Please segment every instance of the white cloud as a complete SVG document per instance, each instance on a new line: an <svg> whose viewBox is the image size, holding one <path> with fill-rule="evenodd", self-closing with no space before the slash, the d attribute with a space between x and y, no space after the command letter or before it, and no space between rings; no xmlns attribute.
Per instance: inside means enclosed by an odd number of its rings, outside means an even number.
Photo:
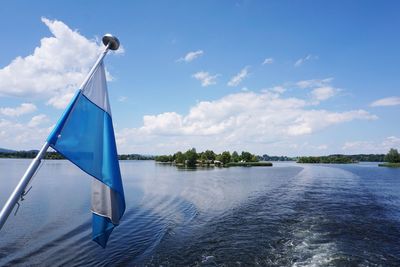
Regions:
<svg viewBox="0 0 400 267"><path fill-rule="evenodd" d="M316 79L304 80L298 81L295 85L300 88L302 89L319 87L323 87L329 85L333 80L333 78L331 76L330 78L322 79Z"/></svg>
<svg viewBox="0 0 400 267"><path fill-rule="evenodd" d="M274 60L273 58L267 58L263 61L262 65L271 64L275 61Z"/></svg>
<svg viewBox="0 0 400 267"><path fill-rule="evenodd" d="M70 92L65 92L61 94L51 97L47 102L47 104L59 109L61 109L65 108L75 94L76 93L71 90Z"/></svg>
<svg viewBox="0 0 400 267"><path fill-rule="evenodd" d="M185 56L178 59L177 62L183 62L181 61L187 62L187 63L192 61L204 54L205 53L201 50L197 50L197 51L188 52Z"/></svg>
<svg viewBox="0 0 400 267"><path fill-rule="evenodd" d="M219 74L213 75L210 74L210 73L202 71L201 71L192 75L193 78L200 81L202 86L204 87L209 86L215 84L216 84L216 78L220 76Z"/></svg>
<svg viewBox="0 0 400 267"><path fill-rule="evenodd" d="M328 127L329 126L358 119L371 120L376 120L378 117L369 113L364 110L355 110L343 112L329 112L325 110L304 110L303 113L298 116L291 126L288 127L288 134L295 136L313 133L314 132Z"/></svg>
<svg viewBox="0 0 400 267"><path fill-rule="evenodd" d="M13 108L8 107L0 108L0 114L7 116L13 117L17 117L22 115L31 113L37 110L37 108L34 104L30 103L22 103L20 106Z"/></svg>
<svg viewBox="0 0 400 267"><path fill-rule="evenodd" d="M34 117L26 124L18 122L2 119L0 119L0 147L8 148L18 150L39 149L52 129L53 128L45 125L41 126L42 124L47 122L46 116L39 115Z"/></svg>
<svg viewBox="0 0 400 267"><path fill-rule="evenodd" d="M49 122L49 118L44 114L40 114L31 118L27 125L30 127L36 127L38 126Z"/></svg>
<svg viewBox="0 0 400 267"><path fill-rule="evenodd" d="M307 61L314 59L318 59L318 57L310 54L308 54L308 55L304 57L297 60L294 64L295 67L299 67L305 63Z"/></svg>
<svg viewBox="0 0 400 267"><path fill-rule="evenodd" d="M183 122L182 116L174 112L167 112L156 115L145 115L143 118L143 125L142 130L149 133L153 133L157 132L159 134L164 135L169 135L180 134L182 130Z"/></svg>
<svg viewBox="0 0 400 267"><path fill-rule="evenodd" d="M400 97L386 97L388 98L384 98L377 100L370 104L371 107L390 106L400 105Z"/></svg>
<svg viewBox="0 0 400 267"><path fill-rule="evenodd" d="M125 96L120 96L118 99L119 102L125 102L128 98Z"/></svg>
<svg viewBox="0 0 400 267"><path fill-rule="evenodd" d="M329 78L321 79L317 79L303 80L295 82L287 82L281 85L276 86L269 88L262 89L263 92L272 92L276 93L281 94L289 90L300 89L305 89L310 90L309 95L311 96L311 100L310 104L314 104L315 105L322 101L326 100L338 94L342 89L337 88L332 85L333 78Z"/></svg>
<svg viewBox="0 0 400 267"><path fill-rule="evenodd" d="M273 93L274 92L280 94L284 93L286 90L286 88L282 86L276 86L270 89Z"/></svg>
<svg viewBox="0 0 400 267"><path fill-rule="evenodd" d="M54 36L41 38L39 46L35 48L33 54L23 57L17 57L8 65L0 69L0 96L35 97L48 100L47 103L59 108L64 108L72 96L89 71L95 60L104 47L98 44L93 40L89 40L60 21L42 18L42 21L49 29Z"/></svg>
<svg viewBox="0 0 400 267"><path fill-rule="evenodd" d="M249 66L247 66L243 68L238 74L231 78L227 85L233 87L238 86L249 74L248 69L249 71Z"/></svg>
<svg viewBox="0 0 400 267"><path fill-rule="evenodd" d="M131 129L125 129L117 133L118 143L123 151L139 151L143 153L169 153L181 149L187 149L194 146L200 150L210 148L210 144L215 151L248 149L256 153L264 153L266 145L293 140L305 135L312 134L335 125L356 120L373 120L378 118L364 110L352 110L341 112L335 112L322 109L309 109L311 105L309 100L290 97L284 98L279 94L271 92L254 93L250 91L231 94L213 101L202 101L193 106L187 114L172 112L144 116L142 126ZM315 149L325 149L323 146Z"/></svg>
<svg viewBox="0 0 400 267"><path fill-rule="evenodd" d="M382 140L378 141L377 140L371 141L350 141L345 143L342 147L342 148L346 153L350 153L354 154L359 153L380 153L384 154L388 152L390 148L393 148L400 149L400 138L395 136L389 136Z"/></svg>
<svg viewBox="0 0 400 267"><path fill-rule="evenodd" d="M338 91L339 90L330 86L324 86L326 87L321 87L313 89L311 92L311 94L315 100L320 101L326 100L332 97L337 94Z"/></svg>

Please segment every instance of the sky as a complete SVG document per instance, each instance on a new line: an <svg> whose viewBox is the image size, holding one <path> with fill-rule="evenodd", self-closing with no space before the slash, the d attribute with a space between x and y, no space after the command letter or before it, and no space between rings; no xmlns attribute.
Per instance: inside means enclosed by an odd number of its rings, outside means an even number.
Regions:
<svg viewBox="0 0 400 267"><path fill-rule="evenodd" d="M102 50L101 38L106 33L112 33L120 39L121 47L118 51L109 53L105 59L110 99L118 153L163 154L184 151L194 147L199 151L211 149L217 152L246 150L256 154L299 156L310 155L373 153L385 153L391 148L400 148L400 1L159 1L4 1L0 10L2 45L0 52L0 147L19 150L39 149Z"/></svg>

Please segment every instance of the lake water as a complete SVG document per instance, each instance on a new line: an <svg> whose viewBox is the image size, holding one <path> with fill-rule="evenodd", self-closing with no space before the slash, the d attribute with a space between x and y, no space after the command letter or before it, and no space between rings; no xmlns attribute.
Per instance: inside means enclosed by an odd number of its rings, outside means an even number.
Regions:
<svg viewBox="0 0 400 267"><path fill-rule="evenodd" d="M45 161L32 183L33 187L23 202L16 216L11 215L0 233L0 266L80 266L85 265L108 266L302 266L400 266L400 169L379 168L376 163L341 165L300 165L293 163L275 163L274 167L228 168L181 170L169 165L156 164L152 161L120 161L125 190L127 209L120 226L115 229L109 241L107 248L103 249L91 240L90 188L92 179L67 161ZM1 159L0 164L0 206L4 203L31 160Z"/></svg>

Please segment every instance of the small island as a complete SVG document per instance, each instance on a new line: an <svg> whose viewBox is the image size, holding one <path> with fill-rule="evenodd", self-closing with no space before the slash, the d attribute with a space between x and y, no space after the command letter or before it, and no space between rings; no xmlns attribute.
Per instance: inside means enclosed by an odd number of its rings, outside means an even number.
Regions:
<svg viewBox="0 0 400 267"><path fill-rule="evenodd" d="M207 150L203 152L197 153L195 147L183 153L179 151L172 155L163 155L155 157L156 162L172 164L181 167L195 168L196 167L235 167L239 166L242 167L263 166L268 167L274 165L270 162L260 161L259 157L249 152L243 151L239 154L235 150L232 154L228 151L225 151L220 154L216 154L213 150Z"/></svg>
<svg viewBox="0 0 400 267"><path fill-rule="evenodd" d="M383 167L400 168L400 155L397 149L393 149L393 147L386 155L384 159L385 162L378 165L378 166Z"/></svg>

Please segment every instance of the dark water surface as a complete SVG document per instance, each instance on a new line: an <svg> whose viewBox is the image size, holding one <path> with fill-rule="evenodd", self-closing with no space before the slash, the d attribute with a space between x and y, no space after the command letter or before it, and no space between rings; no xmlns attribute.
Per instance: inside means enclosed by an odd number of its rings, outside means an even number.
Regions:
<svg viewBox="0 0 400 267"><path fill-rule="evenodd" d="M67 161L46 161L32 182L33 187L19 209L17 216L11 215L5 226L0 232L0 266L246 266L400 266L400 169L378 168L377 164L325 165L298 165L294 163L276 163L274 167L226 168L192 170L179 170L172 166L156 164L152 161L120 161L125 190L127 209L121 224L114 231L105 250L91 241L90 187L91 179ZM30 160L2 159L0 163L0 206L4 203L28 165Z"/></svg>

